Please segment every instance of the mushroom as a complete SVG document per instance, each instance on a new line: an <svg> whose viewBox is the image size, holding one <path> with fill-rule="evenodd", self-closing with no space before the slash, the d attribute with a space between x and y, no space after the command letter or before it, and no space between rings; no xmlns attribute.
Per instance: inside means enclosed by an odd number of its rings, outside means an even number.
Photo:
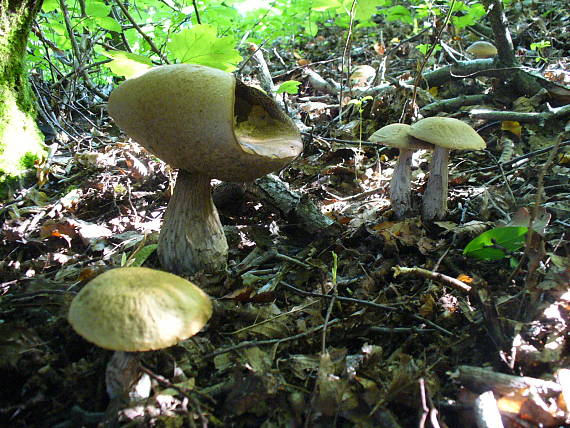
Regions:
<svg viewBox="0 0 570 428"><path fill-rule="evenodd" d="M212 304L208 296L199 288L191 282L172 274L142 267L129 267L109 270L93 279L74 297L69 308L68 321L79 335L102 348L116 351L107 366L106 375L107 390L111 398L124 393L140 378L138 352L166 348L196 334L206 323L212 315Z"/></svg>
<svg viewBox="0 0 570 428"><path fill-rule="evenodd" d="M447 209L448 171L449 151L454 149L463 150L481 150L486 147L486 143L475 130L465 123L457 119L445 117L430 117L418 121L411 126L409 132L412 137L431 144L435 146L429 169L429 177L423 197L422 208L422 217L427 223L435 219L441 219L445 216Z"/></svg>
<svg viewBox="0 0 570 428"><path fill-rule="evenodd" d="M485 41L476 41L467 48L466 51L468 53L473 57L477 59L481 59L490 58L496 56L498 51L496 47L492 43Z"/></svg>
<svg viewBox="0 0 570 428"><path fill-rule="evenodd" d="M176 64L156 67L137 77L125 81L111 93L108 105L109 114L122 130L152 153L179 170L176 184L165 214L158 245L158 255L164 269L176 273L192 274L199 271L215 273L224 269L227 262L228 246L217 211L211 199L210 182L212 178L228 181L249 181L282 168L302 152L302 144L299 132L291 119L277 107L273 100L258 89L246 86L229 73L205 66L190 64Z"/></svg>
<svg viewBox="0 0 570 428"><path fill-rule="evenodd" d="M390 184L390 201L397 218L404 218L411 208L411 165L412 155L415 150L422 149L433 149L433 145L428 143L416 140L409 135L410 125L397 123L387 125L373 133L368 140L399 149L399 155Z"/></svg>

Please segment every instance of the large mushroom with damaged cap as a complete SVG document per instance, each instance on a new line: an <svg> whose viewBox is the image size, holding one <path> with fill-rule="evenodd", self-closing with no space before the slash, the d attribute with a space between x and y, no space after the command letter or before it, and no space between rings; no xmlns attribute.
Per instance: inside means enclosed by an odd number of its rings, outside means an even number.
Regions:
<svg viewBox="0 0 570 428"><path fill-rule="evenodd" d="M129 386L136 383L141 376L138 370L138 352L161 349L171 346L193 336L200 331L212 315L212 302L205 292L189 281L169 273L142 267L129 267L109 270L91 280L73 299L69 309L68 320L73 328L80 336L102 348L116 351L107 366L106 375L107 390L112 399L119 394L128 392Z"/></svg>
<svg viewBox="0 0 570 428"><path fill-rule="evenodd" d="M369 141L379 143L391 147L399 149L399 155L390 184L390 201L397 218L404 218L411 211L411 166L412 156L415 151L419 149L434 149L432 144L417 140L410 136L410 125L399 123L393 123L385 126L376 131L369 137Z"/></svg>
<svg viewBox="0 0 570 428"><path fill-rule="evenodd" d="M429 169L429 176L422 203L422 218L427 222L444 218L447 210L448 174L449 150L481 150L486 147L486 143L474 129L461 120L445 117L429 117L419 121L410 126L409 134L416 139L435 145Z"/></svg>
<svg viewBox="0 0 570 428"><path fill-rule="evenodd" d="M226 267L228 246L218 214L211 198L210 181L214 178L226 181L249 181L282 168L302 152L302 144L299 132L292 120L278 108L275 102L260 90L245 85L229 73L205 66L190 64L176 64L156 67L139 76L125 81L112 92L108 104L109 114L123 131L148 150L179 171L176 184L165 214L158 245L158 255L164 269L172 272L190 274L200 271L216 274Z"/></svg>

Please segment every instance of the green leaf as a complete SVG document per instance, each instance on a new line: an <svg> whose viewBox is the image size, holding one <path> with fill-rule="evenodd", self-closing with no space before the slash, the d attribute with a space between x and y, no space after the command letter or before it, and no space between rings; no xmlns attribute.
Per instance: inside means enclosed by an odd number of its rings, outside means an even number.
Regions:
<svg viewBox="0 0 570 428"><path fill-rule="evenodd" d="M157 248L158 244L149 244L138 250L132 255L129 258L127 262L128 266L135 267L141 267L144 263Z"/></svg>
<svg viewBox="0 0 570 428"><path fill-rule="evenodd" d="M47 13L58 9L59 8L59 4L58 0L44 0L42 7L42 11Z"/></svg>
<svg viewBox="0 0 570 428"><path fill-rule="evenodd" d="M399 5L391 7L384 11L383 12L386 16L387 21L400 21L409 24L413 24L413 19L409 10L403 6Z"/></svg>
<svg viewBox="0 0 570 428"><path fill-rule="evenodd" d="M319 27L318 23L309 17L306 22L305 29L305 33L310 37L314 37L318 34Z"/></svg>
<svg viewBox="0 0 570 428"><path fill-rule="evenodd" d="M299 86L301 85L301 82L294 80L290 80L283 82L275 92L280 93L297 94L299 90Z"/></svg>
<svg viewBox="0 0 570 428"><path fill-rule="evenodd" d="M107 17L110 12L110 6L106 5L103 1L99 0L88 0L85 5L85 9L88 16L93 17Z"/></svg>
<svg viewBox="0 0 570 428"><path fill-rule="evenodd" d="M312 3L312 10L317 11L326 11L327 9L334 8L338 8L342 7L342 3L340 1L336 0L314 0Z"/></svg>
<svg viewBox="0 0 570 428"><path fill-rule="evenodd" d="M459 29L462 28L473 25L479 21L486 13L483 5L477 3L471 6L467 7L467 13L463 16L453 16L452 21L453 25Z"/></svg>
<svg viewBox="0 0 570 428"><path fill-rule="evenodd" d="M499 260L507 256L506 252L512 252L517 250L524 246L525 240L525 236L528 230L528 227L499 227L487 231L472 240L464 249L463 254L467 256L483 260ZM505 248L504 252L501 248Z"/></svg>
<svg viewBox="0 0 570 428"><path fill-rule="evenodd" d="M229 36L223 37L217 37L217 31L215 27L205 24L200 24L171 36L171 40L167 45L171 55L175 59L180 62L199 64L221 69L229 72L235 70L242 57L235 48L236 43L233 37Z"/></svg>
<svg viewBox="0 0 570 428"><path fill-rule="evenodd" d="M121 26L117 21L110 17L105 16L107 17L99 17L95 18L95 22L101 27L108 30L116 32L120 32L122 31L122 27Z"/></svg>
<svg viewBox="0 0 570 428"><path fill-rule="evenodd" d="M433 45L429 44L421 44L416 46L416 48L424 55L426 55L431 47ZM440 45L439 44L434 48L434 52L437 52L441 50L442 49Z"/></svg>
<svg viewBox="0 0 570 428"><path fill-rule="evenodd" d="M370 20L377 12L377 7L385 7L391 4L390 0L379 1L377 0L359 0L356 6L355 15L355 19L359 20L364 21Z"/></svg>
<svg viewBox="0 0 570 428"><path fill-rule="evenodd" d="M152 63L150 59L141 55L131 53L124 51L119 50L115 51L105 51L101 53L114 61L104 64L107 67L116 75L123 76L128 79L145 71L152 67Z"/></svg>

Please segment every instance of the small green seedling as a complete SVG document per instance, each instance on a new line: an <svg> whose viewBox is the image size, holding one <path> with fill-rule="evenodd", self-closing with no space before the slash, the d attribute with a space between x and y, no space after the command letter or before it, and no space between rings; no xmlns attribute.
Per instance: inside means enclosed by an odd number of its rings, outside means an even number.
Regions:
<svg viewBox="0 0 570 428"><path fill-rule="evenodd" d="M432 46L431 44L420 44L414 47L422 53L422 55L426 55L428 53ZM434 53L439 51L442 49L441 45L437 44L434 49Z"/></svg>
<svg viewBox="0 0 570 428"><path fill-rule="evenodd" d="M482 260L499 260L508 256L513 252L518 250L524 246L526 237L528 231L528 227L499 227L487 231L470 241L463 251L464 255Z"/></svg>
<svg viewBox="0 0 570 428"><path fill-rule="evenodd" d="M535 60L535 62L546 62L547 58L543 56L543 52L542 51L543 49L551 46L551 44L549 41L541 40L541 41L533 43L530 44L530 48L532 51L536 51L538 55L537 56Z"/></svg>
<svg viewBox="0 0 570 428"><path fill-rule="evenodd" d="M299 87L301 84L301 82L294 80L290 80L283 82L275 92L278 93L286 93L292 95L297 94L299 91Z"/></svg>
<svg viewBox="0 0 570 428"><path fill-rule="evenodd" d="M141 267L148 258L157 248L158 244L149 244L147 245L141 246L137 249L129 256L127 257L126 253L122 253L121 263L121 267Z"/></svg>

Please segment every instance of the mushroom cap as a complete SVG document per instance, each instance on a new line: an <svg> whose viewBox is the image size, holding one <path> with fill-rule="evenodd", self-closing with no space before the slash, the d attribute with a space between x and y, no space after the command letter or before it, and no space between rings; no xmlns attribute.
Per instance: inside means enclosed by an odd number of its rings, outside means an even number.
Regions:
<svg viewBox="0 0 570 428"><path fill-rule="evenodd" d="M350 81L353 83L366 83L373 79L376 75L376 69L369 65L359 65L354 67L350 76Z"/></svg>
<svg viewBox="0 0 570 428"><path fill-rule="evenodd" d="M89 341L105 349L133 352L161 349L175 344L195 334L202 328L212 315L212 304L208 296L199 288L192 283L173 274L142 267L129 267L109 270L90 281L74 298L69 309L68 320L76 332Z"/></svg>
<svg viewBox="0 0 570 428"><path fill-rule="evenodd" d="M486 147L486 143L476 131L464 122L457 119L445 117L430 117L418 121L410 126L410 135L415 138L432 144L440 147L452 150L456 149L461 150L481 150Z"/></svg>
<svg viewBox="0 0 570 428"><path fill-rule="evenodd" d="M497 48L491 43L486 41L476 41L467 48L466 51L467 52L477 59L490 58L498 54Z"/></svg>
<svg viewBox="0 0 570 428"><path fill-rule="evenodd" d="M376 131L369 137L369 141L396 148L403 149L410 149L414 150L419 149L433 149L433 145L416 139L410 136L410 131L411 125L399 123L394 123L385 126Z"/></svg>
<svg viewBox="0 0 570 428"><path fill-rule="evenodd" d="M273 100L258 89L246 86L229 73L209 67L191 64L175 64L155 67L139 76L127 80L114 89L109 98L108 109L110 115L121 129L151 152L174 167L226 181L245 181L254 179L281 168L301 153L302 143L298 129L290 118L277 107Z"/></svg>

